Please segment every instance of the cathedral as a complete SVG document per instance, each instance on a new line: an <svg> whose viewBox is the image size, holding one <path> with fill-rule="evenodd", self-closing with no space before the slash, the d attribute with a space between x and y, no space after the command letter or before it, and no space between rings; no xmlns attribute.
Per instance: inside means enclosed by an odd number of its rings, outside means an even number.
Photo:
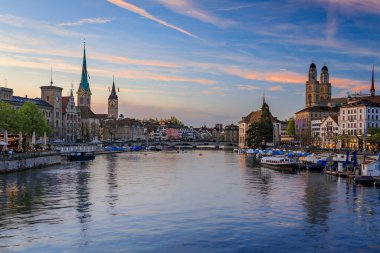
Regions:
<svg viewBox="0 0 380 253"><path fill-rule="evenodd" d="M323 66L321 71L320 80L317 80L317 70L316 65L312 62L309 69L308 81L306 81L306 87L305 85L306 90L305 94L306 102L305 107L322 106L326 106L330 102L331 98L331 84L329 81L329 74L327 66Z"/></svg>

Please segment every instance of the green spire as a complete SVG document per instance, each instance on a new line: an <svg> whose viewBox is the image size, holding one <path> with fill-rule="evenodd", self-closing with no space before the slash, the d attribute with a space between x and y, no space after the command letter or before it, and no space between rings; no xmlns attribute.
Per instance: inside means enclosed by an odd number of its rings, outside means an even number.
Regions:
<svg viewBox="0 0 380 253"><path fill-rule="evenodd" d="M80 87L82 87L85 91L89 91L90 90L89 85L88 79L88 75L86 63L86 56L85 45L85 41L84 43L84 52L83 56L82 73Z"/></svg>

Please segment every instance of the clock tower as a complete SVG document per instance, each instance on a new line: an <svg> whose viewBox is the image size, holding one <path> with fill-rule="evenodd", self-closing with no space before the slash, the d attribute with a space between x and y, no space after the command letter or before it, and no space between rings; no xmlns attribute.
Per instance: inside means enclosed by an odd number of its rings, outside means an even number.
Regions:
<svg viewBox="0 0 380 253"><path fill-rule="evenodd" d="M81 80L77 93L77 102L78 106L86 106L91 109L91 96L92 94L89 85L87 68L86 63L86 58L85 43L84 46L84 52L83 56L82 73Z"/></svg>
<svg viewBox="0 0 380 253"><path fill-rule="evenodd" d="M108 116L109 118L113 118L117 119L118 117L118 97L116 93L115 84L113 80L113 82L112 89L108 99Z"/></svg>

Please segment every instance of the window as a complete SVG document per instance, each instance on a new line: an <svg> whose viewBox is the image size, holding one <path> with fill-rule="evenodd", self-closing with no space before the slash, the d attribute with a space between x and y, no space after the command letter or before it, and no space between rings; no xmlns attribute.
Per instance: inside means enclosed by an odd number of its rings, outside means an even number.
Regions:
<svg viewBox="0 0 380 253"><path fill-rule="evenodd" d="M49 101L49 97L48 95L46 99L47 101L48 103Z"/></svg>

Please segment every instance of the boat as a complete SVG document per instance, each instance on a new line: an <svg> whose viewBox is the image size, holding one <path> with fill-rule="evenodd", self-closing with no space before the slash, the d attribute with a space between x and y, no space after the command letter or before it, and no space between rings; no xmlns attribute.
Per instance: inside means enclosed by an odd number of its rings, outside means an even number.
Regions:
<svg viewBox="0 0 380 253"><path fill-rule="evenodd" d="M283 172L286 172L295 173L295 171L298 167L298 162L294 159L286 157L266 156L268 157L265 157L261 158L260 163L262 166L275 170Z"/></svg>
<svg viewBox="0 0 380 253"><path fill-rule="evenodd" d="M358 184L369 186L373 186L375 183L375 179L371 176L355 176L354 181L357 185Z"/></svg>
<svg viewBox="0 0 380 253"><path fill-rule="evenodd" d="M68 155L68 159L71 161L83 161L94 160L95 158L95 156L93 152L73 152Z"/></svg>
<svg viewBox="0 0 380 253"><path fill-rule="evenodd" d="M327 161L325 160L319 160L315 163L311 163L313 162L306 163L306 169L310 172L322 172L324 170L327 163Z"/></svg>

